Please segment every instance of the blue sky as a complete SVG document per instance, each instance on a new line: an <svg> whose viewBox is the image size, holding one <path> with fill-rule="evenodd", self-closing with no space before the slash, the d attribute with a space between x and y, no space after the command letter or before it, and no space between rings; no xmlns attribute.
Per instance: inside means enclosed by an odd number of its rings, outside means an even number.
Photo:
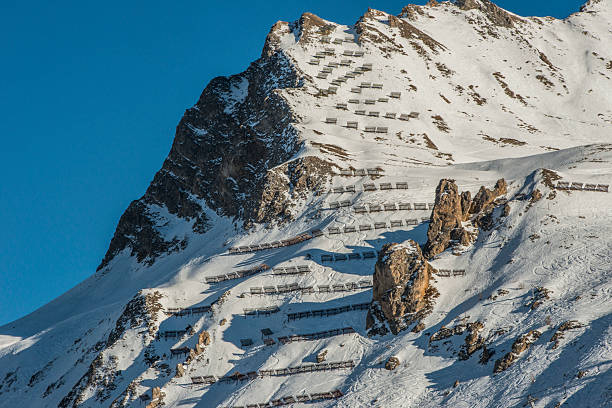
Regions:
<svg viewBox="0 0 612 408"><path fill-rule="evenodd" d="M55 2L3 0L0 4L0 47L2 58L0 66L0 131L2 159L0 163L0 215L4 225L0 229L0 324L19 318L56 297L93 273L105 252L120 216L131 200L140 198L171 147L175 127L185 109L194 103L212 77L240 72L259 56L268 30L276 20L294 21L306 10L340 23L353 23L369 6L397 14L407 2L386 0L316 1L187 1L177 2L157 1ZM498 5L522 15L550 15L562 18L577 10L583 1L527 1L499 0Z"/></svg>

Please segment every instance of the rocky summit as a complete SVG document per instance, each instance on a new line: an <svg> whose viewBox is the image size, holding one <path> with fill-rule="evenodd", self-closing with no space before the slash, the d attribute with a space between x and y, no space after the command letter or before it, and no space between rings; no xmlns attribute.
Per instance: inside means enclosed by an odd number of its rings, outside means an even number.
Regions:
<svg viewBox="0 0 612 408"><path fill-rule="evenodd" d="M612 230L609 186L612 175L612 0L591 0L566 19L518 16L486 0L431 1L426 6L410 5L391 12L369 9L353 24L339 24L307 12L296 21L273 24L259 58L242 73L213 79L179 122L170 152L145 194L127 207L96 272L70 291L23 318L0 328L0 407L267 407L271 406L346 407L611 407L612 303Z"/></svg>

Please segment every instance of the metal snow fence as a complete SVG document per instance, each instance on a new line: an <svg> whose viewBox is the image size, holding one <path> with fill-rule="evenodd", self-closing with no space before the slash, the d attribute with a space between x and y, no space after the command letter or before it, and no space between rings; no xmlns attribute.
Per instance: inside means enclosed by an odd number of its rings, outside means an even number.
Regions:
<svg viewBox="0 0 612 408"><path fill-rule="evenodd" d="M418 219L407 219L406 221L406 225L408 226L413 225L417 225L419 224Z"/></svg>
<svg viewBox="0 0 612 408"><path fill-rule="evenodd" d="M362 75L363 73L360 68L358 68L353 71L352 72L353 74L357 76L358 75Z"/></svg>
<svg viewBox="0 0 612 408"><path fill-rule="evenodd" d="M317 287L317 291L321 293L329 293L330 291L330 286L328 285L318 285Z"/></svg>
<svg viewBox="0 0 612 408"><path fill-rule="evenodd" d="M384 103L388 103L389 99L385 97L380 97L382 98L378 98L378 102Z"/></svg>
<svg viewBox="0 0 612 408"><path fill-rule="evenodd" d="M342 186L338 187L333 187L332 190L333 193L344 193L344 187ZM341 173L342 176L345 176L346 174Z"/></svg>
<svg viewBox="0 0 612 408"><path fill-rule="evenodd" d="M360 231L368 231L372 230L372 226L370 225L360 225L359 228Z"/></svg>
<svg viewBox="0 0 612 408"><path fill-rule="evenodd" d="M176 331L169 331L159 332L158 337L166 339L171 338L179 338L183 336L187 333L187 330L180 330Z"/></svg>
<svg viewBox="0 0 612 408"><path fill-rule="evenodd" d="M408 189L408 183L406 182L397 182L396 185L396 189Z"/></svg>
<svg viewBox="0 0 612 408"><path fill-rule="evenodd" d="M324 73L328 74L333 72L333 69L331 67L327 66L326 66L322 68L320 72L323 73Z"/></svg>
<svg viewBox="0 0 612 408"><path fill-rule="evenodd" d="M331 330L312 333L302 334L287 336L278 337L278 341L282 344L288 344L294 342L311 341L323 339L341 335L347 335L352 334L357 332L351 327L346 327L344 328Z"/></svg>
<svg viewBox="0 0 612 408"><path fill-rule="evenodd" d="M367 64L363 64L361 68L363 70L371 71L373 67L373 64L371 63L365 63Z"/></svg>
<svg viewBox="0 0 612 408"><path fill-rule="evenodd" d="M362 185L364 186L363 187L364 191L376 191L377 189L375 184L373 183L366 183Z"/></svg>
<svg viewBox="0 0 612 408"><path fill-rule="evenodd" d="M366 126L364 130L366 132L371 133L375 133L376 131L376 127Z"/></svg>
<svg viewBox="0 0 612 408"><path fill-rule="evenodd" d="M366 170L364 169L355 169L354 173L356 177L357 176L366 176Z"/></svg>
<svg viewBox="0 0 612 408"><path fill-rule="evenodd" d="M428 203L428 206L429 210L433 210L435 205L435 203Z"/></svg>
<svg viewBox="0 0 612 408"><path fill-rule="evenodd" d="M392 98L398 99L401 98L401 92L391 92L389 96Z"/></svg>
<svg viewBox="0 0 612 408"><path fill-rule="evenodd" d="M338 88L339 87L334 86L330 86L327 91L328 94L336 94L336 92Z"/></svg>
<svg viewBox="0 0 612 408"><path fill-rule="evenodd" d="M184 356L189 354L191 350L187 347L182 347L184 348L170 349L171 356L173 357Z"/></svg>
<svg viewBox="0 0 612 408"><path fill-rule="evenodd" d="M353 56L353 51L349 50L345 50L342 55L345 56Z"/></svg>
<svg viewBox="0 0 612 408"><path fill-rule="evenodd" d="M334 44L338 45L343 43L343 40L339 38L335 38L333 41Z"/></svg>
<svg viewBox="0 0 612 408"><path fill-rule="evenodd" d="M408 115L412 118L416 118L415 119L419 117L420 113L418 112L412 112Z"/></svg>
<svg viewBox="0 0 612 408"><path fill-rule="evenodd" d="M327 229L328 233L328 234L332 235L336 235L341 233L339 228L337 227L331 227Z"/></svg>
<svg viewBox="0 0 612 408"><path fill-rule="evenodd" d="M376 129L376 133L388 133L388 127L377 127Z"/></svg>
<svg viewBox="0 0 612 408"><path fill-rule="evenodd" d="M412 210L412 205L409 203L399 203L398 206L399 206L399 210Z"/></svg>
<svg viewBox="0 0 612 408"><path fill-rule="evenodd" d="M367 213L367 208L364 206L356 206L354 209L355 213L361 214L363 213Z"/></svg>
<svg viewBox="0 0 612 408"><path fill-rule="evenodd" d="M311 234L315 237L319 237L324 235L324 234L321 230L317 229L313 230L312 229Z"/></svg>
<svg viewBox="0 0 612 408"><path fill-rule="evenodd" d="M361 88L369 88L371 87L371 83L369 82L361 82L359 86Z"/></svg>
<svg viewBox="0 0 612 408"><path fill-rule="evenodd" d="M349 207L351 206L351 202L348 200L342 200L344 201L340 201L340 207Z"/></svg>
<svg viewBox="0 0 612 408"><path fill-rule="evenodd" d="M340 65L343 66L350 66L351 62L351 60L343 59L342 61L341 59Z"/></svg>
<svg viewBox="0 0 612 408"><path fill-rule="evenodd" d="M339 77L335 80L341 83L345 83L347 80L348 79L344 76L340 76L342 77Z"/></svg>
<svg viewBox="0 0 612 408"><path fill-rule="evenodd" d="M341 86L342 84L340 80L339 79L335 79L330 82L330 83L335 86Z"/></svg>
<svg viewBox="0 0 612 408"><path fill-rule="evenodd" d="M609 192L609 185L598 184L597 186L597 190L603 192Z"/></svg>
<svg viewBox="0 0 612 408"><path fill-rule="evenodd" d="M358 57L362 57L364 56L364 52L362 51L355 51L353 54L353 56Z"/></svg>
<svg viewBox="0 0 612 408"><path fill-rule="evenodd" d="M327 42L331 41L331 37L327 36L323 36L322 38L321 36L321 42Z"/></svg>
<svg viewBox="0 0 612 408"><path fill-rule="evenodd" d="M337 308L323 309L309 311L303 312L291 313L287 314L287 318L289 321L303 318L318 317L323 317L330 316L355 310L365 310L370 307L370 303L366 303L362 304L355 304Z"/></svg>
<svg viewBox="0 0 612 408"><path fill-rule="evenodd" d="M596 191L597 187L597 185L595 184L585 184L583 188L584 190L589 191Z"/></svg>
<svg viewBox="0 0 612 408"><path fill-rule="evenodd" d="M357 115L364 116L366 112L365 110L355 110L354 114L355 113Z"/></svg>
<svg viewBox="0 0 612 408"><path fill-rule="evenodd" d="M264 292L262 287L251 287L250 290L250 294L253 295L262 295Z"/></svg>
<svg viewBox="0 0 612 408"><path fill-rule="evenodd" d="M327 79L327 74L322 73L318 73L316 77L319 79Z"/></svg>
<svg viewBox="0 0 612 408"><path fill-rule="evenodd" d="M342 292L346 291L346 288L344 284L336 284L332 285L332 291L335 292Z"/></svg>
<svg viewBox="0 0 612 408"><path fill-rule="evenodd" d="M364 102L366 105L373 105L377 102L376 101L371 99L368 99L364 100Z"/></svg>
<svg viewBox="0 0 612 408"><path fill-rule="evenodd" d="M367 251L362 253L363 259L367 259L376 258L376 252L372 251Z"/></svg>
<svg viewBox="0 0 612 408"><path fill-rule="evenodd" d="M368 168L367 171L368 175L374 175L376 176L381 175L381 169L377 168Z"/></svg>
<svg viewBox="0 0 612 408"><path fill-rule="evenodd" d="M340 171L340 175L343 176L351 176L352 174L352 170L350 169L341 169Z"/></svg>
<svg viewBox="0 0 612 408"><path fill-rule="evenodd" d="M388 203L384 204L384 210L387 211L396 211L397 209L396 204L394 203Z"/></svg>
<svg viewBox="0 0 612 408"><path fill-rule="evenodd" d="M373 83L372 86L372 88L377 89L381 89L383 88L383 84L381 83Z"/></svg>
<svg viewBox="0 0 612 408"><path fill-rule="evenodd" d="M399 119L400 120L408 121L411 118L409 114L400 114Z"/></svg>
<svg viewBox="0 0 612 408"><path fill-rule="evenodd" d="M442 277L450 277L452 272L450 271L452 270L444 269L439 269L438 271L438 275Z"/></svg>
<svg viewBox="0 0 612 408"><path fill-rule="evenodd" d="M267 307L256 309L247 308L243 309L243 312L245 317L250 316L269 316L274 313L278 313L281 309L277 306L269 306L271 307Z"/></svg>
<svg viewBox="0 0 612 408"><path fill-rule="evenodd" d="M356 227L350 226L346 226L348 227L344 227L344 233L352 233L356 232Z"/></svg>
<svg viewBox="0 0 612 408"><path fill-rule="evenodd" d="M314 57L317 58L325 58L327 54L324 52L317 52Z"/></svg>
<svg viewBox="0 0 612 408"><path fill-rule="evenodd" d="M313 59L309 61L309 64L312 65L318 65L320 64L320 60L316 59Z"/></svg>
<svg viewBox="0 0 612 408"><path fill-rule="evenodd" d="M385 229L387 228L387 224L383 222L376 222L378 223L374 223L374 228L377 229Z"/></svg>
<svg viewBox="0 0 612 408"><path fill-rule="evenodd" d="M330 202L329 204L329 208L332 209L338 209L340 206L338 202Z"/></svg>
<svg viewBox="0 0 612 408"><path fill-rule="evenodd" d="M561 182L561 181L557 183L557 189L568 189L570 185L570 182Z"/></svg>
<svg viewBox="0 0 612 408"><path fill-rule="evenodd" d="M333 55L335 51L335 49L331 47L326 47L324 51L325 53L329 55Z"/></svg>
<svg viewBox="0 0 612 408"><path fill-rule="evenodd" d="M453 276L465 276L466 272L464 269L459 269L461 270L453 270Z"/></svg>
<svg viewBox="0 0 612 408"><path fill-rule="evenodd" d="M336 62L329 62L327 65L328 67L333 68L338 68L339 64Z"/></svg>
<svg viewBox="0 0 612 408"><path fill-rule="evenodd" d="M358 253L351 253L348 255L348 259L351 260L357 260L361 259L361 255Z"/></svg>
<svg viewBox="0 0 612 408"><path fill-rule="evenodd" d="M325 123L330 124L336 124L337 122L337 118L326 118Z"/></svg>
<svg viewBox="0 0 612 408"><path fill-rule="evenodd" d="M350 104L359 104L360 102L360 100L358 99L349 99L348 102Z"/></svg>
<svg viewBox="0 0 612 408"><path fill-rule="evenodd" d="M360 94L361 92L361 88L357 88L353 87L354 88L351 88L350 92Z"/></svg>
<svg viewBox="0 0 612 408"><path fill-rule="evenodd" d="M355 186L353 185L348 185L350 186L345 186L345 191L348 192L355 192L356 190Z"/></svg>
<svg viewBox="0 0 612 408"><path fill-rule="evenodd" d="M369 207L369 212L378 212L382 211L382 206L377 204L370 204Z"/></svg>
<svg viewBox="0 0 612 408"><path fill-rule="evenodd" d="M401 227L403 226L403 221L401 220L391 220L391 226L392 228Z"/></svg>
<svg viewBox="0 0 612 408"><path fill-rule="evenodd" d="M392 190L393 188L391 183L381 183L379 186L380 190Z"/></svg>
<svg viewBox="0 0 612 408"><path fill-rule="evenodd" d="M335 254L334 257L334 261L344 261L348 260L348 256L345 254Z"/></svg>
<svg viewBox="0 0 612 408"><path fill-rule="evenodd" d="M414 209L417 210L427 210L427 204L425 203L414 203Z"/></svg>
<svg viewBox="0 0 612 408"><path fill-rule="evenodd" d="M381 112L373 111L369 111L368 114L369 117L379 117L380 113Z"/></svg>
<svg viewBox="0 0 612 408"><path fill-rule="evenodd" d="M321 261L324 262L328 262L333 261L333 256L331 255L321 255Z"/></svg>
<svg viewBox="0 0 612 408"><path fill-rule="evenodd" d="M571 190L582 190L583 186L583 183L576 182L572 182L571 186L570 187Z"/></svg>
<svg viewBox="0 0 612 408"><path fill-rule="evenodd" d="M249 338L245 338L247 339L241 339L240 342L242 347L247 347L253 345L253 340Z"/></svg>
<svg viewBox="0 0 612 408"><path fill-rule="evenodd" d="M388 119L394 119L396 118L396 114L394 113L387 112L384 117Z"/></svg>

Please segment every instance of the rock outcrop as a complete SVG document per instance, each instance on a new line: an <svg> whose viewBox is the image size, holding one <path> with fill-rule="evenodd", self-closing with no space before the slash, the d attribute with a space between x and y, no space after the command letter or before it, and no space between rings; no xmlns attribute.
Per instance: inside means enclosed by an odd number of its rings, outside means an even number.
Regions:
<svg viewBox="0 0 612 408"><path fill-rule="evenodd" d="M507 185L504 179L499 179L492 191L483 186L472 200L470 192L459 193L455 180L443 179L439 182L436 192L435 202L427 234L428 240L424 248L425 257L431 258L452 246L459 247L469 246L477 238L478 228L489 229L492 224L491 213L495 205L496 199L507 193Z"/></svg>
<svg viewBox="0 0 612 408"><path fill-rule="evenodd" d="M526 351L534 342L538 340L541 334L538 330L532 330L524 335L523 335L516 339L512 346L512 350L503 357L495 361L494 373L498 373L504 371L514 363L522 353Z"/></svg>
<svg viewBox="0 0 612 408"><path fill-rule="evenodd" d="M151 265L160 255L184 249L188 245L187 236L167 236L165 231L177 230L167 226L183 223L195 233L202 234L210 230L210 213L235 218L248 228L254 223L289 220L288 202L305 193L306 189L317 190L331 173L330 164L317 157L304 157L291 160L304 144L293 124L299 121L287 101L287 91L304 86L304 75L291 58L279 50L284 35L298 36L301 43L308 42L310 37L328 29L331 24L307 12L296 24L280 22L274 25L269 34L260 59L254 62L241 74L213 79L204 90L195 106L187 110L177 127L174 141L168 156L143 196L132 202L120 219L117 228L98 270L102 270L123 250L140 262Z"/></svg>
<svg viewBox="0 0 612 408"><path fill-rule="evenodd" d="M512 28L516 22L520 21L521 19L507 12L488 0L456 0L454 3L464 11L475 9L481 11L494 25L508 28Z"/></svg>
<svg viewBox="0 0 612 408"><path fill-rule="evenodd" d="M382 249L375 267L373 279L373 300L367 317L366 326L370 335L385 334L388 330L396 334L424 316L430 310L432 300L437 292L429 283L434 269L423 256L420 248L416 242L410 240L401 244L393 243L385 245Z"/></svg>

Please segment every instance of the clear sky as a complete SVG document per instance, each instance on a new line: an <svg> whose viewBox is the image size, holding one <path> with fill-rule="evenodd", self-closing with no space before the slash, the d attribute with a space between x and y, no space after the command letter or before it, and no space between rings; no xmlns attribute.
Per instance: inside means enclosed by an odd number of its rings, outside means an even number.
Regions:
<svg viewBox="0 0 612 408"><path fill-rule="evenodd" d="M14 320L32 311L61 294L94 272L106 250L120 216L131 200L140 198L171 147L175 127L185 109L194 103L212 77L240 72L259 56L268 30L276 20L294 21L306 10L333 21L351 25L369 6L396 14L410 1L391 0L277 1L113 1L39 1L1 0L0 5L0 147L0 214L3 224L0 230L0 324ZM562 18L578 10L583 1L566 0L550 1L498 0L499 5L520 15L550 15Z"/></svg>

